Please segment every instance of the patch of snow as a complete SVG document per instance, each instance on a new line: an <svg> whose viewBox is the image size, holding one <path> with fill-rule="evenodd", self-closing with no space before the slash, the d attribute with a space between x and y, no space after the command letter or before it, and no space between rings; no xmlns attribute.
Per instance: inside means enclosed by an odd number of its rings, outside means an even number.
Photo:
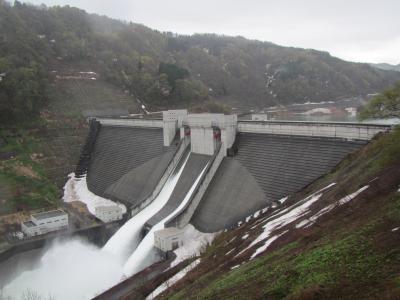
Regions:
<svg viewBox="0 0 400 300"><path fill-rule="evenodd" d="M397 228L394 228L390 231L394 232L399 230L400 228L400 227L395 227Z"/></svg>
<svg viewBox="0 0 400 300"><path fill-rule="evenodd" d="M146 300L151 299L153 299L170 287L185 276L188 272L192 270L200 263L200 259L197 259L191 263L176 274L172 277L163 283L152 292L146 299Z"/></svg>
<svg viewBox="0 0 400 300"><path fill-rule="evenodd" d="M287 196L283 198L277 201L280 202L282 204L287 200L289 196Z"/></svg>
<svg viewBox="0 0 400 300"><path fill-rule="evenodd" d="M260 215L261 211L262 210L260 210L256 211L253 215L253 218L256 218Z"/></svg>
<svg viewBox="0 0 400 300"><path fill-rule="evenodd" d="M270 237L272 232L281 228L286 225L291 223L295 221L309 212L309 207L314 203L319 200L323 193L322 192L337 184L336 183L332 183L327 186L310 195L297 203L290 206L282 210L279 210L272 215L265 219L263 222L267 222L263 226L264 230L250 245L238 253L235 257L240 255L252 247L256 244Z"/></svg>
<svg viewBox="0 0 400 300"><path fill-rule="evenodd" d="M320 114L330 114L332 113L330 109L326 108L314 108L316 109L312 109L307 111L301 114L307 115Z"/></svg>
<svg viewBox="0 0 400 300"><path fill-rule="evenodd" d="M336 102L332 101L327 101L317 102L313 102L307 101L309 102L301 103L295 103L291 105L295 106L308 105L313 105L328 104L332 104Z"/></svg>
<svg viewBox="0 0 400 300"><path fill-rule="evenodd" d="M236 248L234 248L230 250L224 255L226 256L232 253Z"/></svg>
<svg viewBox="0 0 400 300"><path fill-rule="evenodd" d="M267 207L263 209L262 208L261 213L265 213L269 211L270 209L270 207Z"/></svg>
<svg viewBox="0 0 400 300"><path fill-rule="evenodd" d="M252 216L251 215L247 217L246 216L245 222L247 223L251 220Z"/></svg>
<svg viewBox="0 0 400 300"><path fill-rule="evenodd" d="M236 268L240 267L240 264L236 265L230 268L232 270L236 269Z"/></svg>
<svg viewBox="0 0 400 300"><path fill-rule="evenodd" d="M308 219L307 219L305 219L301 221L294 226L298 229L303 227L307 227L312 224L311 223Z"/></svg>
<svg viewBox="0 0 400 300"><path fill-rule="evenodd" d="M242 240L244 240L248 238L249 236L249 235L247 232L246 234L242 236Z"/></svg>
<svg viewBox="0 0 400 300"><path fill-rule="evenodd" d="M323 193L319 193L321 194L309 196L308 198L304 199L302 204L294 208L292 207L283 211L280 216L274 215L270 217L278 217L270 221L263 225L264 231L254 240L253 240L251 244L236 255L237 257L252 247L256 244L270 237L273 231L277 230L288 224L293 222L304 215L308 212L310 206L314 203L319 200Z"/></svg>
<svg viewBox="0 0 400 300"><path fill-rule="evenodd" d="M254 259L258 254L265 251L276 239L285 234L289 231L287 230L283 232L268 239L263 245L256 249L256 251L251 255L250 260Z"/></svg>
<svg viewBox="0 0 400 300"><path fill-rule="evenodd" d="M122 208L122 213L126 213L127 209L123 204L116 202L110 200L96 195L90 191L87 186L86 176L79 178L75 178L75 173L68 174L69 179L65 185L64 190L63 201L66 202L78 201L82 202L86 204L89 211L92 215L96 216L96 207L113 206L118 206Z"/></svg>
<svg viewBox="0 0 400 300"><path fill-rule="evenodd" d="M369 185L366 185L355 192L351 194L344 197L338 201L339 205L343 205L343 204L347 203L353 199L357 196L362 192L368 188L369 188Z"/></svg>
<svg viewBox="0 0 400 300"><path fill-rule="evenodd" d="M235 240L236 238L236 236L234 236L229 242L228 240L228 244L229 244Z"/></svg>
<svg viewBox="0 0 400 300"><path fill-rule="evenodd" d="M243 223L244 222L240 221L236 224L239 226L241 226Z"/></svg>
<svg viewBox="0 0 400 300"><path fill-rule="evenodd" d="M315 214L309 218L303 220L297 224L296 223L296 228L306 228L312 225L319 218L329 212L337 206L339 206L347 203L353 199L363 191L367 189L369 187L368 185L361 188L355 192L351 194L344 197L335 203L329 205L319 211Z"/></svg>
<svg viewBox="0 0 400 300"><path fill-rule="evenodd" d="M183 245L175 250L174 251L176 256L175 260L171 263L170 267L174 267L181 262L187 259L199 256L206 246L210 244L215 237L217 233L203 233L199 231L192 225L188 223L183 229L183 233L182 237Z"/></svg>

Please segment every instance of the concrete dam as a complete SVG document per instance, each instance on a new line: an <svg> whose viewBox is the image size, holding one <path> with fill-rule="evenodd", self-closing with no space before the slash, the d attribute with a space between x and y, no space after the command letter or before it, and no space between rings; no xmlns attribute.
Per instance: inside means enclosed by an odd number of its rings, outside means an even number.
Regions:
<svg viewBox="0 0 400 300"><path fill-rule="evenodd" d="M185 163L182 174L166 204L145 222L143 232L145 233L178 208L198 177L202 174L189 200L173 218L165 223L165 227L181 228L190 223L202 232L214 232L234 225L259 209L267 206L301 189L328 172L344 157L368 142L376 133L389 130L391 126L366 124L261 121L238 121L236 115L208 114L188 114L186 110L164 111L162 119L91 119L90 131L76 174L81 175L87 174L87 182L89 190L102 197L125 204L131 217L138 213L153 201L174 169Z"/></svg>

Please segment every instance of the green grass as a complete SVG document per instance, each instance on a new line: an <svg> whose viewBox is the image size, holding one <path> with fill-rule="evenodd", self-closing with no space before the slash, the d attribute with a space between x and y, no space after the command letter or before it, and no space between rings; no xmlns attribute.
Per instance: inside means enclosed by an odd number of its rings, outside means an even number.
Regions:
<svg viewBox="0 0 400 300"><path fill-rule="evenodd" d="M44 207L56 205L59 201L60 195L57 187L47 176L44 166L32 160L31 155L41 151L41 147L37 140L26 130L18 128L17 132L11 132L4 130L0 134L7 143L0 150L5 152L10 151L14 152L17 156L13 159L0 162L0 182L7 184L13 195L8 201L8 205L15 209L20 208L34 209ZM34 174L36 174L37 178L21 174L16 171L17 166L22 166L31 169Z"/></svg>

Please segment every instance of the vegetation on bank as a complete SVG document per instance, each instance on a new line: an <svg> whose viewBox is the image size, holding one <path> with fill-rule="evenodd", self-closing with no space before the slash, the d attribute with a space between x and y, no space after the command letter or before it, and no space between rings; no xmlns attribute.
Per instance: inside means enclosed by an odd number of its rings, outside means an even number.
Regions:
<svg viewBox="0 0 400 300"><path fill-rule="evenodd" d="M400 118L400 81L395 86L384 91L375 97L364 107L360 113L359 117L363 120L370 118L374 119L391 118Z"/></svg>

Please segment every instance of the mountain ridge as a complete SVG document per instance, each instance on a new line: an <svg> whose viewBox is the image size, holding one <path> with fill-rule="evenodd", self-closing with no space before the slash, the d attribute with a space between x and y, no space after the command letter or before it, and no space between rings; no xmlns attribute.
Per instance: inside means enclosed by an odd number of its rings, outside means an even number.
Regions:
<svg viewBox="0 0 400 300"><path fill-rule="evenodd" d="M317 102L376 93L400 80L399 72L379 70L367 64L347 62L321 51L281 46L272 43L246 39L242 37L219 36L214 34L179 35L167 32L162 33L140 24L124 22L93 14L71 7L37 7L16 1L13 6L2 1L0 5L0 50L4 55L0 63L0 74L5 74L0 84L6 86L5 92L0 93L1 112L3 117L25 115L28 108L34 116L50 102L45 86L46 82L53 82L51 72L68 72L74 74L84 71L95 71L104 80L135 96L153 110L177 107L192 107L210 101L245 107L263 107L293 103ZM32 83L28 89L21 89L24 95L14 93L20 86L19 82L21 78ZM25 108L21 102L28 98L33 103ZM18 104L10 107L7 103L9 99ZM18 30L18 39L14 38Z"/></svg>

